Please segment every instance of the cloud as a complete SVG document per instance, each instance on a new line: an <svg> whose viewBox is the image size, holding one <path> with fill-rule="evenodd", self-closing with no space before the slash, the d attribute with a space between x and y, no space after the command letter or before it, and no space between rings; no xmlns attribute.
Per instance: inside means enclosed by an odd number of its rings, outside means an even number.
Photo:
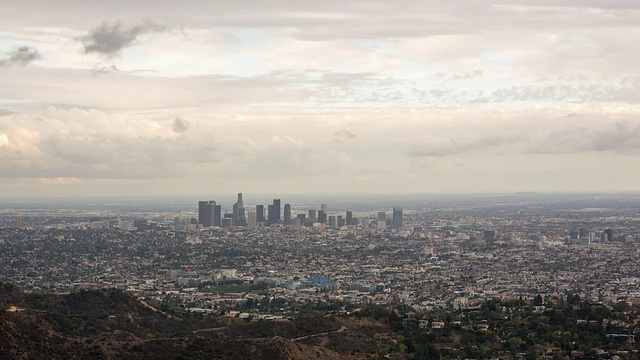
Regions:
<svg viewBox="0 0 640 360"><path fill-rule="evenodd" d="M640 154L640 119L597 119L601 121L583 117L581 122L566 125L541 132L530 142L523 151L527 153L544 154L570 154L592 152L611 152L621 154Z"/></svg>
<svg viewBox="0 0 640 360"><path fill-rule="evenodd" d="M85 53L99 53L111 56L119 54L122 49L132 46L139 36L149 33L162 33L170 30L170 26L162 24L157 24L149 20L145 20L140 24L129 28L125 27L118 21L112 24L104 22L97 28L90 30L88 34L80 38Z"/></svg>
<svg viewBox="0 0 640 360"><path fill-rule="evenodd" d="M356 135L349 131L345 129L342 129L335 132L334 135L337 138L341 138L352 139L356 137Z"/></svg>
<svg viewBox="0 0 640 360"><path fill-rule="evenodd" d="M528 114L524 112L506 112L502 118L499 113L486 113L475 123L458 119L450 125L437 126L433 124L430 128L412 127L414 132L427 131L430 135L415 140L407 153L409 157L441 158L456 155L473 156L520 155L524 154L551 155L570 154L607 153L617 155L640 155L640 117L632 111L623 115L607 110L592 110L583 112L574 112L563 115L549 111L541 111L536 114ZM464 134L451 127L465 127Z"/></svg>
<svg viewBox="0 0 640 360"><path fill-rule="evenodd" d="M107 66L100 63L99 63L95 65L94 66L92 70L94 74L95 75L102 74L106 74L115 71L119 71L119 69L114 65Z"/></svg>
<svg viewBox="0 0 640 360"><path fill-rule="evenodd" d="M82 184L83 182L82 180L74 177L56 177L54 178L38 178L37 181L45 185L71 185Z"/></svg>
<svg viewBox="0 0 640 360"><path fill-rule="evenodd" d="M410 156L430 156L439 157L479 151L494 150L504 146L516 143L522 139L518 135L480 134L479 136L468 138L461 137L457 138L452 137L448 138L431 138L421 141L410 150Z"/></svg>
<svg viewBox="0 0 640 360"><path fill-rule="evenodd" d="M27 46L21 46L12 51L8 52L6 58L0 58L0 66L10 66L15 64L19 64L25 66L28 64L41 58L41 56L35 48Z"/></svg>
<svg viewBox="0 0 640 360"><path fill-rule="evenodd" d="M187 131L190 125L189 122L181 118L177 117L176 117L173 123L173 124L172 128L174 132L179 133L183 133Z"/></svg>
<svg viewBox="0 0 640 360"><path fill-rule="evenodd" d="M5 116L6 116L14 114L14 112L10 110L2 108L0 108L0 117Z"/></svg>
<svg viewBox="0 0 640 360"><path fill-rule="evenodd" d="M352 166L350 157L347 153L330 150L326 151L320 147L309 144L290 136L273 135L267 140L249 140L246 145L244 157L241 162L244 166L248 175L260 178L281 178L333 174L348 170Z"/></svg>

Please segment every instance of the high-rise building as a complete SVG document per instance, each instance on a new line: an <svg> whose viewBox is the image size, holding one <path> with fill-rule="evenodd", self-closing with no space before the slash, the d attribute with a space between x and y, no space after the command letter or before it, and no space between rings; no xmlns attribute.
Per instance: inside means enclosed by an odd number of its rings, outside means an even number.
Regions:
<svg viewBox="0 0 640 360"><path fill-rule="evenodd" d="M239 215L238 204L236 203L235 202L232 208L232 225L238 225L237 223Z"/></svg>
<svg viewBox="0 0 640 360"><path fill-rule="evenodd" d="M287 203L287 204L284 205L284 225L291 225L292 221L291 214L291 205Z"/></svg>
<svg viewBox="0 0 640 360"><path fill-rule="evenodd" d="M377 216L377 220L378 222L382 221L382 222L386 221L386 213L384 212L378 212Z"/></svg>
<svg viewBox="0 0 640 360"><path fill-rule="evenodd" d="M345 222L347 226L352 225L353 219L353 215L352 211L346 211L346 222Z"/></svg>
<svg viewBox="0 0 640 360"><path fill-rule="evenodd" d="M318 212L318 223L325 224L327 223L327 214L325 211L321 210L319 211Z"/></svg>
<svg viewBox="0 0 640 360"><path fill-rule="evenodd" d="M393 223L392 227L395 229L399 229L403 227L403 209L400 207L394 207L393 210Z"/></svg>
<svg viewBox="0 0 640 360"><path fill-rule="evenodd" d="M15 227L18 229L22 229L23 227L23 218L21 216L17 216L15 220Z"/></svg>
<svg viewBox="0 0 640 360"><path fill-rule="evenodd" d="M232 222L234 226L246 226L246 222L244 205L243 204L242 193L238 193L238 198L237 202L233 205L233 218Z"/></svg>
<svg viewBox="0 0 640 360"><path fill-rule="evenodd" d="M207 209L206 208L209 202L207 201L198 201L198 224L200 224L204 227L207 227L206 223L207 224L208 224L206 219L209 218L206 213Z"/></svg>
<svg viewBox="0 0 640 360"><path fill-rule="evenodd" d="M222 217L221 205L218 205L214 202L212 202L208 205L209 209L206 213L210 214L210 225L208 226L218 226L218 227L222 225L221 219Z"/></svg>
<svg viewBox="0 0 640 360"><path fill-rule="evenodd" d="M588 229L584 228L579 228L579 235L580 239L587 239L588 237Z"/></svg>
<svg viewBox="0 0 640 360"><path fill-rule="evenodd" d="M238 193L237 196L237 201L238 207L244 209L243 200L243 195L242 193Z"/></svg>
<svg viewBox="0 0 640 360"><path fill-rule="evenodd" d="M308 213L308 219L312 222L317 222L317 217L316 210L309 210Z"/></svg>
<svg viewBox="0 0 640 360"><path fill-rule="evenodd" d="M247 226L250 227L256 227L257 225L257 219L256 212L254 211L249 211L247 215Z"/></svg>
<svg viewBox="0 0 640 360"><path fill-rule="evenodd" d="M275 220L276 218L276 223L281 223L282 217L281 210L282 212L281 204L281 200L279 199L275 199L272 201L276 211Z"/></svg>
<svg viewBox="0 0 640 360"><path fill-rule="evenodd" d="M322 211L326 214L328 213L327 204L321 204L320 209Z"/></svg>
<svg viewBox="0 0 640 360"><path fill-rule="evenodd" d="M278 224L281 222L281 212L280 199L273 199L273 204L268 206L268 223L269 225Z"/></svg>
<svg viewBox="0 0 640 360"><path fill-rule="evenodd" d="M215 201L198 201L198 224L204 227L216 226L214 219L215 219L215 209L216 205Z"/></svg>
<svg viewBox="0 0 640 360"><path fill-rule="evenodd" d="M605 237L604 240L605 241L613 241L614 237L614 234L612 229L611 228L607 228L604 232Z"/></svg>
<svg viewBox="0 0 640 360"><path fill-rule="evenodd" d="M569 232L569 244L576 244L580 242L579 239L579 232L578 230L574 230Z"/></svg>
<svg viewBox="0 0 640 360"><path fill-rule="evenodd" d="M256 208L256 221L257 223L261 223L265 222L264 211L264 205L257 205Z"/></svg>
<svg viewBox="0 0 640 360"><path fill-rule="evenodd" d="M267 225L272 225L277 223L276 214L276 210L275 205L271 204L270 203L267 207L267 216L268 220L267 221Z"/></svg>

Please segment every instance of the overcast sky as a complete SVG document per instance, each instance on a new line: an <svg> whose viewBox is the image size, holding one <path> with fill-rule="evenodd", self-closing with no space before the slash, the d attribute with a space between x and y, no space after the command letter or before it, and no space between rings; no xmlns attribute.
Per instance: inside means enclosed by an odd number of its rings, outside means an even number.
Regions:
<svg viewBox="0 0 640 360"><path fill-rule="evenodd" d="M170 195L245 193L496 193L526 191L557 192L602 192L637 191L640 183L640 46L640 2L622 0L396 1L221 1L72 1L0 1L0 197Z"/></svg>

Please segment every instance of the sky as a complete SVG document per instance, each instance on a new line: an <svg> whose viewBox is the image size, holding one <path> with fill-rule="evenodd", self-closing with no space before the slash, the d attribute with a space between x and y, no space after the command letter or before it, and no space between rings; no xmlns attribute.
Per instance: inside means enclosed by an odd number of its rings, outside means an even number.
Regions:
<svg viewBox="0 0 640 360"><path fill-rule="evenodd" d="M247 0L237 1L8 0L0 2L0 175L0 197L146 196L251 193L295 194L404 193L615 192L636 192L640 183L640 76L637 71L640 49L633 40L640 38L640 2L616 0L560 1L556 0L352 1Z"/></svg>

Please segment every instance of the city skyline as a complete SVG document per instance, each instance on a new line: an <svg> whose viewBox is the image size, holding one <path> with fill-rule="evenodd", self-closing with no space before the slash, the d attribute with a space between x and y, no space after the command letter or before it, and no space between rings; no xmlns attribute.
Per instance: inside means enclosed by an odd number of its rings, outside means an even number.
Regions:
<svg viewBox="0 0 640 360"><path fill-rule="evenodd" d="M392 210L392 217L387 219L384 211L378 212L377 221L371 223L370 219L353 217L353 211L348 209L334 211L333 214L340 213L345 215L329 215L327 203L319 204L319 210L305 206L300 206L295 210L302 211L293 216L291 203L284 203L283 207L280 199L273 199L271 204L267 205L266 217L263 204L256 203L249 208L244 207L243 193L237 193L237 201L233 204L231 213L222 211L223 207L214 200L199 200L197 204L197 218L190 219L190 223L198 228L221 227L258 227L283 225L284 226L313 226L317 224L327 225L331 227L339 227L350 226L354 228L368 228L372 226L377 229L403 229L403 207L394 206Z"/></svg>
<svg viewBox="0 0 640 360"><path fill-rule="evenodd" d="M639 79L635 68L640 52L626 41L639 31L640 3L596 0L573 3L521 0L506 3L493 0L447 3L410 0L303 3L287 0L237 3L188 1L68 1L53 7L45 0L0 3L0 79L0 197L154 196L244 192L281 194L330 193L383 193L416 194L544 192L638 192L640 150ZM35 10L47 7L46 16Z"/></svg>

